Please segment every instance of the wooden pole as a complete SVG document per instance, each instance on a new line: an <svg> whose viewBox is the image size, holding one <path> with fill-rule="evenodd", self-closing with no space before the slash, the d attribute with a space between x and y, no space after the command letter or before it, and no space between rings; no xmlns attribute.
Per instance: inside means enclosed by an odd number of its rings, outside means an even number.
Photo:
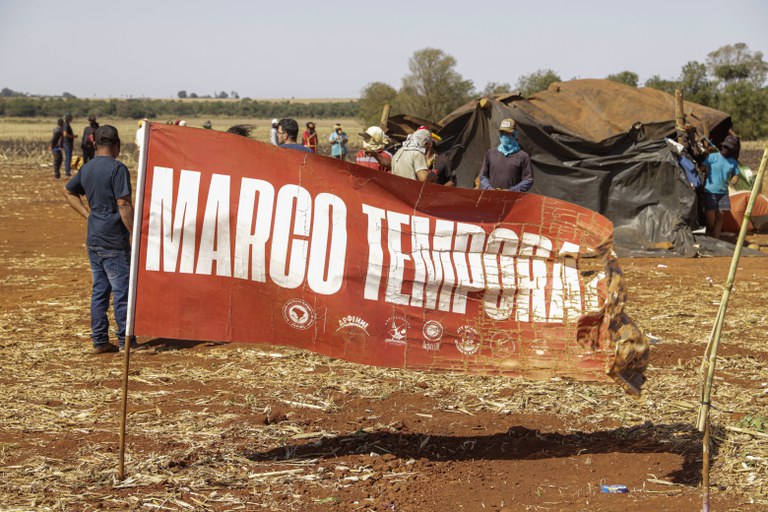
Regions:
<svg viewBox="0 0 768 512"><path fill-rule="evenodd" d="M709 512L710 492L709 493L710 485L710 432L711 424L708 416L705 425L702 447L703 461L702 476L703 498L702 512Z"/></svg>
<svg viewBox="0 0 768 512"><path fill-rule="evenodd" d="M697 427L700 431L704 431L709 414L712 384L714 377L716 360L726 311L738 266L754 204L762 186L762 182L768 160L768 141L765 146L759 169L756 177L746 209L738 237L715 324L708 348L709 352L702 363L702 369L707 371L706 381L703 387Z"/></svg>
<svg viewBox="0 0 768 512"><path fill-rule="evenodd" d="M385 104L383 108L380 123L380 128L384 131L386 132L387 130L388 121L390 112L390 104Z"/></svg>
<svg viewBox="0 0 768 512"><path fill-rule="evenodd" d="M685 144L684 138L685 134L684 127L685 123L684 106L683 91L680 89L675 89L675 113L677 136L678 143Z"/></svg>
<svg viewBox="0 0 768 512"><path fill-rule="evenodd" d="M127 412L128 380L131 343L130 338L126 335L123 363L122 394L121 392L121 408L119 434L119 452L118 475L118 480L123 480L125 476L124 468L125 450L125 439Z"/></svg>
<svg viewBox="0 0 768 512"><path fill-rule="evenodd" d="M131 247L130 278L126 319L125 346L123 368L119 434L119 447L118 478L123 481L125 474L124 469L125 437L127 413L128 378L129 368L130 346L134 336L137 275L141 234L141 216L144 209L144 202L145 180L148 155L147 151L151 129L149 121L143 121L143 139L139 154L139 165L136 186L136 202L134 210L134 228L131 234Z"/></svg>

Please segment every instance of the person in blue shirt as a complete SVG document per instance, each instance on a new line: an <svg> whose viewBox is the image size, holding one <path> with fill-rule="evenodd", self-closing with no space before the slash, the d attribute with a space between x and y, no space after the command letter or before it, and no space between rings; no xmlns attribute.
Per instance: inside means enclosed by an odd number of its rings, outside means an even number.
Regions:
<svg viewBox="0 0 768 512"><path fill-rule="evenodd" d="M739 175L738 163L734 157L737 146L733 139L729 137L723 143L720 152L709 153L703 163L706 169L706 176L704 186L704 199L706 218L706 235L719 238L721 233L723 220L723 211L730 211L730 202L728 188L729 183L735 184Z"/></svg>
<svg viewBox="0 0 768 512"><path fill-rule="evenodd" d="M112 352L123 349L125 344L132 229L134 212L131 198L132 192L129 172L126 166L117 159L121 146L117 129L109 125L103 125L96 129L94 139L96 154L65 186L65 196L70 206L87 221L86 245L92 274L91 323L92 353L97 354ZM111 294L114 298L114 316L117 328L118 347L109 343L109 323L107 315ZM89 208L84 207L81 196L86 196ZM130 340L132 347L137 347L135 337Z"/></svg>
<svg viewBox="0 0 768 512"><path fill-rule="evenodd" d="M289 118L285 118L278 121L277 134L279 147L283 148L312 153L311 149L297 142L298 130L299 132L298 124L296 120Z"/></svg>
<svg viewBox="0 0 768 512"><path fill-rule="evenodd" d="M329 137L329 141L331 144L331 156L337 159L344 160L347 153L347 149L346 145L348 141L348 136L343 130L342 124L334 124L334 130Z"/></svg>

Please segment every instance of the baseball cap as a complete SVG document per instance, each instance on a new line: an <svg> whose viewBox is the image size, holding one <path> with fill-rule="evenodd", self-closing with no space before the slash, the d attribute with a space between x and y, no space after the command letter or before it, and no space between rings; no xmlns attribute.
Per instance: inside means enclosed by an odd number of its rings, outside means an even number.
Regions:
<svg viewBox="0 0 768 512"><path fill-rule="evenodd" d="M727 136L722 144L722 147L729 149L735 149L740 146L740 142L738 138L733 136L728 135L730 136Z"/></svg>
<svg viewBox="0 0 768 512"><path fill-rule="evenodd" d="M101 146L111 146L120 143L118 132L116 128L110 125L103 125L96 129L95 134L95 144Z"/></svg>
<svg viewBox="0 0 768 512"><path fill-rule="evenodd" d="M512 133L516 130L516 123L514 119L510 118L502 119L499 129L499 131L503 132Z"/></svg>

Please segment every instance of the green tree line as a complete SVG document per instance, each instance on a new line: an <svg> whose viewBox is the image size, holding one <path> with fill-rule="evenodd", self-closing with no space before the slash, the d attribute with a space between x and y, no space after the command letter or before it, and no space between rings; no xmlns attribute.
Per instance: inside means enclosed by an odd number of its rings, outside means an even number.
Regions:
<svg viewBox="0 0 768 512"><path fill-rule="evenodd" d="M0 115L21 117L36 116L60 116L67 111L80 118L91 114L139 119L144 118L218 117L225 116L263 118L298 117L322 119L356 117L365 125L378 125L384 104L392 106L391 114L409 114L437 122L458 107L476 97L515 91L525 97L546 89L554 82L563 81L558 73L550 69L542 69L520 76L514 88L507 82L489 82L482 91L456 71L456 59L437 48L426 48L415 52L408 62L409 72L404 76L399 90L383 82L369 83L362 89L360 99L352 101L305 103L295 102L263 102L245 98L232 101L217 101L203 98L190 101L149 99L99 100L78 99L67 93L59 97L41 97L27 96L5 88L0 91ZM643 85L674 94L676 88L682 89L685 99L724 111L732 116L736 132L747 140L768 137L768 90L765 86L768 68L761 51L752 52L744 42L722 47L710 53L705 63L691 61L684 65L678 78L668 79L655 75L647 79ZM625 70L604 77L634 88L640 83L636 72ZM187 97L187 91L179 91L179 97ZM222 91L220 97L230 96Z"/></svg>
<svg viewBox="0 0 768 512"><path fill-rule="evenodd" d="M547 89L552 83L563 81L558 73L550 69L541 69L519 77L514 87L505 82L490 82L481 90L476 89L472 81L466 80L455 70L456 60L438 49L428 48L415 52L409 61L409 73L404 76L399 90L384 82L371 82L362 89L359 105L359 118L364 125L377 125L384 104L391 105L391 114L410 114L437 122L452 111L473 98L515 91L525 98ZM683 66L679 77L667 80L655 75L646 80L644 85L674 94L676 89L682 89L685 99L729 113L732 117L736 132L745 140L768 137L768 90L765 86L768 64L764 61L762 52L752 52L744 42L724 46L708 54L706 63L692 61ZM633 87L639 87L639 75L632 71L624 70L604 78Z"/></svg>
<svg viewBox="0 0 768 512"><path fill-rule="evenodd" d="M229 116L234 117L267 118L297 117L327 119L357 117L359 109L358 101L318 102L303 103L286 101L280 102L257 101L246 98L234 101L195 100L191 101L152 99L103 100L85 99L71 97L41 97L17 95L0 96L0 115L8 117L28 117L41 116L60 117L67 113L83 118L91 114L106 117L117 117L137 119L148 118L223 117Z"/></svg>

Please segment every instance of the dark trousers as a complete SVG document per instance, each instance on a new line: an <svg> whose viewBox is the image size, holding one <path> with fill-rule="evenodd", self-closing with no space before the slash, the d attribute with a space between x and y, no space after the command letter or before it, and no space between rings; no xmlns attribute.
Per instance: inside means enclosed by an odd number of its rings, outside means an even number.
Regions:
<svg viewBox="0 0 768 512"><path fill-rule="evenodd" d="M71 176L71 160L73 152L73 148L72 144L67 144L66 142L62 145L62 149L64 153L64 162L65 174L67 177Z"/></svg>
<svg viewBox="0 0 768 512"><path fill-rule="evenodd" d="M89 147L83 146L82 149L83 161L83 165L95 157L95 147Z"/></svg>
<svg viewBox="0 0 768 512"><path fill-rule="evenodd" d="M61 149L53 149L53 155L54 175L55 179L60 179L60 171L63 160L63 157Z"/></svg>

